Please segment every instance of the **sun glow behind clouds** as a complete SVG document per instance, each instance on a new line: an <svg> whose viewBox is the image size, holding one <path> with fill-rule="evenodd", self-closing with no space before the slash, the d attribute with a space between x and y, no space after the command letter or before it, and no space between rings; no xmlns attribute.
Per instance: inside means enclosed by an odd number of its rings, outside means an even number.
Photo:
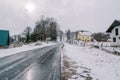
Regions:
<svg viewBox="0 0 120 80"><path fill-rule="evenodd" d="M34 11L35 9L35 5L32 3L27 3L25 7L26 10L30 13Z"/></svg>

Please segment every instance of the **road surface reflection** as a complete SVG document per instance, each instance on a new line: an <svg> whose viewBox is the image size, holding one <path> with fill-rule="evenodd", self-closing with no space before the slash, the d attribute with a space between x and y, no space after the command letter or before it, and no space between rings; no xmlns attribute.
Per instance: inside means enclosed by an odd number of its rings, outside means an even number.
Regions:
<svg viewBox="0 0 120 80"><path fill-rule="evenodd" d="M41 72L39 63L35 63L33 67L29 70L20 78L18 79L21 80L40 80L40 78Z"/></svg>

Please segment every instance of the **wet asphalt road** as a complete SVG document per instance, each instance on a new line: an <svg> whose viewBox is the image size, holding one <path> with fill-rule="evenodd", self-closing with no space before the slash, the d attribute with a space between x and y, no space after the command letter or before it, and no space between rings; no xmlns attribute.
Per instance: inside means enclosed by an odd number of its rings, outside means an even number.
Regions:
<svg viewBox="0 0 120 80"><path fill-rule="evenodd" d="M21 53L6 57L0 59L0 80L62 80L60 79L61 75L61 71L60 66L61 68L60 62L61 64L60 55L61 57L60 52L60 45L62 44L58 44L56 45L50 46L37 49L23 52Z"/></svg>

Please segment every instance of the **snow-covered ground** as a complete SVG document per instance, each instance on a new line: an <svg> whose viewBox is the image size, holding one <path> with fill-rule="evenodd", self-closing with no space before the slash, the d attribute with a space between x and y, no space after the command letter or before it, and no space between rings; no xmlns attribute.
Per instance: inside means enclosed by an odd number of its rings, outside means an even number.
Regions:
<svg viewBox="0 0 120 80"><path fill-rule="evenodd" d="M34 43L26 45L21 46L23 47L18 47L5 49L0 49L0 58L3 57L7 56L18 53L29 50L40 48L46 46L54 45L56 43L49 43L41 42L43 43ZM37 46L36 44L37 44L38 44ZM40 46L39 44L41 44Z"/></svg>
<svg viewBox="0 0 120 80"><path fill-rule="evenodd" d="M63 51L64 51L64 55L68 57L69 61L76 63L77 64L72 64L78 67L73 69L76 69L76 75L72 76L72 78L68 80L120 80L120 56L118 56L111 54L105 52L100 50L101 49L90 48L90 46L85 46L85 47L74 45L70 45L66 43L64 48Z"/></svg>

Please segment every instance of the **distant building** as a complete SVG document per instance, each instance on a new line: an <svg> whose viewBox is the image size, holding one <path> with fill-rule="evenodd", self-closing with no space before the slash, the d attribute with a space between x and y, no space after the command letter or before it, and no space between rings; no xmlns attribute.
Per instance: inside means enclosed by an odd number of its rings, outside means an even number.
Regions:
<svg viewBox="0 0 120 80"><path fill-rule="evenodd" d="M71 33L70 37L72 41L76 40L76 32L71 32Z"/></svg>
<svg viewBox="0 0 120 80"><path fill-rule="evenodd" d="M5 30L0 30L0 47L8 46L9 44L9 31Z"/></svg>
<svg viewBox="0 0 120 80"><path fill-rule="evenodd" d="M110 33L111 39L111 43L112 41L111 46L120 46L120 21L119 20L115 20L107 30L107 31L105 32Z"/></svg>
<svg viewBox="0 0 120 80"><path fill-rule="evenodd" d="M69 43L73 43L71 44L76 43L76 32L71 32L70 35L70 39L69 41L68 39Z"/></svg>
<svg viewBox="0 0 120 80"><path fill-rule="evenodd" d="M78 41L91 42L92 38L91 36L91 32L83 30L79 30L81 31L78 31L77 35L77 39Z"/></svg>

